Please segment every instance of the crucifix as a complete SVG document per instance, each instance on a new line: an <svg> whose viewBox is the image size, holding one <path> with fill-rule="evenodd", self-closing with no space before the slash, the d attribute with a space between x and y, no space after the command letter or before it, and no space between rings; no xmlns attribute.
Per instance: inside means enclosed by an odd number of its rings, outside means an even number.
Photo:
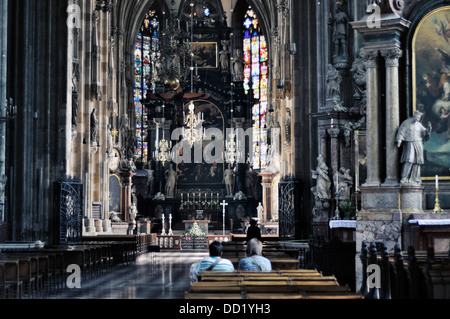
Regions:
<svg viewBox="0 0 450 319"><path fill-rule="evenodd" d="M223 201L220 205L223 206L223 234L225 237L225 222L226 206L230 205L224 200Z"/></svg>

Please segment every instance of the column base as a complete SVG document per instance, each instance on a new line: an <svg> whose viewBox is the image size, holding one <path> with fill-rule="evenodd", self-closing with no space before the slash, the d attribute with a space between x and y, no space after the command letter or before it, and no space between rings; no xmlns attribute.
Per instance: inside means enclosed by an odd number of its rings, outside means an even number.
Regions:
<svg viewBox="0 0 450 319"><path fill-rule="evenodd" d="M423 213L423 195L424 187L420 185L403 184L401 187L401 209L404 214L419 214Z"/></svg>
<svg viewBox="0 0 450 319"><path fill-rule="evenodd" d="M376 186L364 184L361 188L362 198L362 211L387 211L391 210L395 211L399 211L400 207L399 193L400 193L400 185L380 185Z"/></svg>
<svg viewBox="0 0 450 319"><path fill-rule="evenodd" d="M398 180L394 179L386 179L384 183L380 186L385 186L390 187L394 186L396 187L400 186L400 184Z"/></svg>

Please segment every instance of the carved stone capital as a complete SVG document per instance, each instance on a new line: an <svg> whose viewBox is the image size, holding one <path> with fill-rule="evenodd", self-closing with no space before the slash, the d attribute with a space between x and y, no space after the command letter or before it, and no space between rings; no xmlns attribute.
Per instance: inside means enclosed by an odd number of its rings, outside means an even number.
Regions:
<svg viewBox="0 0 450 319"><path fill-rule="evenodd" d="M361 50L360 55L365 61L366 65L366 68L376 68L378 67L378 63L377 59L379 55L379 51L369 51Z"/></svg>
<svg viewBox="0 0 450 319"><path fill-rule="evenodd" d="M381 55L385 58L386 62L386 67L399 67L399 59L403 56L403 52L401 49L397 48L392 48L394 49L383 50L381 51Z"/></svg>

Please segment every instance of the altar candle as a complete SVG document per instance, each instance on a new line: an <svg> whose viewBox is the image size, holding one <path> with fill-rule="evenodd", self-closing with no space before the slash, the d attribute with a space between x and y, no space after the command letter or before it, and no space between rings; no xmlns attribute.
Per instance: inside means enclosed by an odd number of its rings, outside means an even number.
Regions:
<svg viewBox="0 0 450 319"><path fill-rule="evenodd" d="M437 191L439 189L439 185L438 180L438 178L439 180L438 175L436 175L435 184L437 185L435 186L436 188Z"/></svg>
<svg viewBox="0 0 450 319"><path fill-rule="evenodd" d="M337 175L336 189L336 193L338 193L339 189L339 172Z"/></svg>

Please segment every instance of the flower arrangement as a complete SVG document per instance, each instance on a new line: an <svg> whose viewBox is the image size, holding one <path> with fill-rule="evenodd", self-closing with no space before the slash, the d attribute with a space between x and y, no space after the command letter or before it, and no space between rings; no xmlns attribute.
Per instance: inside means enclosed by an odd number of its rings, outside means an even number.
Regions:
<svg viewBox="0 0 450 319"><path fill-rule="evenodd" d="M189 240L194 237L206 237L206 233L202 231L198 224L196 223L194 223L192 227L185 233L185 239L188 240Z"/></svg>
<svg viewBox="0 0 450 319"><path fill-rule="evenodd" d="M194 223L192 227L186 232L182 238L182 249L206 249L207 247L207 236L205 232L201 230L201 229L197 223Z"/></svg>

